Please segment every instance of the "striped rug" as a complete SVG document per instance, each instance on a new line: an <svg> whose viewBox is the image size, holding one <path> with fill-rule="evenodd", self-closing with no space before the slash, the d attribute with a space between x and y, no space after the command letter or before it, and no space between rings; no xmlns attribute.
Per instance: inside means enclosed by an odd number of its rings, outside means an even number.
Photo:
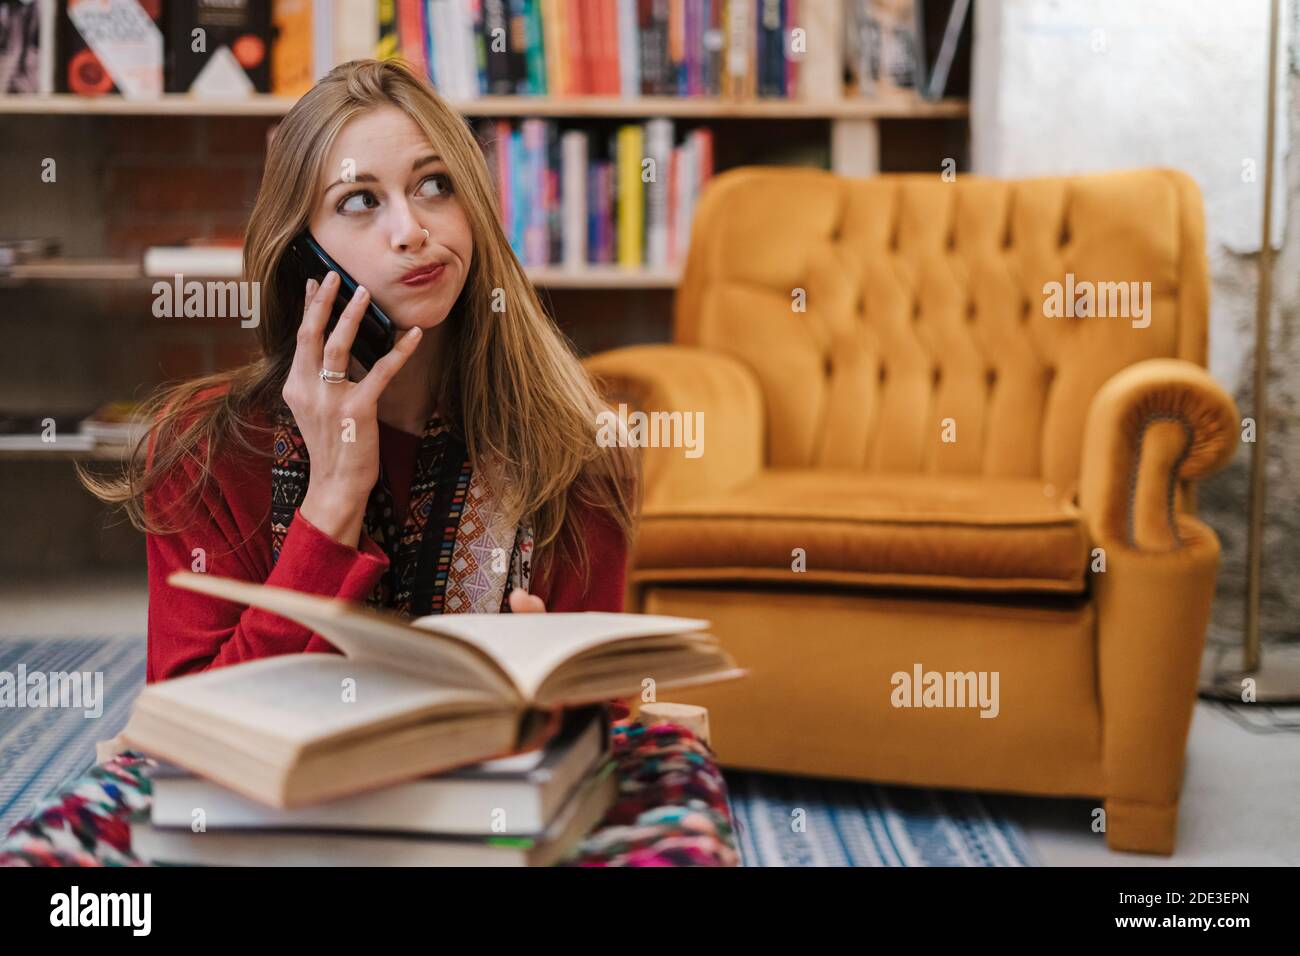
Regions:
<svg viewBox="0 0 1300 956"><path fill-rule="evenodd" d="M917 866L975 867L1017 867L1042 865L1018 824L991 811L979 794L724 770L743 865L759 867L894 867Z"/></svg>
<svg viewBox="0 0 1300 956"><path fill-rule="evenodd" d="M887 786L724 770L743 866L1034 866L1040 863L1017 824L992 812L978 794ZM46 794L94 763L95 744L116 734L125 725L131 705L145 682L146 643L141 636L20 639L0 639L0 670L15 674L20 663L30 672L103 671L104 679L103 714L89 719L80 709L0 708L0 837Z"/></svg>
<svg viewBox="0 0 1300 956"><path fill-rule="evenodd" d="M83 709L48 707L0 707L0 838L45 795L95 762L95 743L113 736L125 725L132 703L145 682L146 642L143 636L0 639L0 671L17 675L20 663L28 672L103 672L102 714L87 718Z"/></svg>

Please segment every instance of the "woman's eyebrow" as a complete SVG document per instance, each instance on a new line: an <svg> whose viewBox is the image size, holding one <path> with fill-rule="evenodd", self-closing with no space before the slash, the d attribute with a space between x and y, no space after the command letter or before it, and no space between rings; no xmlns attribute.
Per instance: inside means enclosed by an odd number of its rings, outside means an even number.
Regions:
<svg viewBox="0 0 1300 956"><path fill-rule="evenodd" d="M377 178L373 175L368 173L359 173L349 178L340 178L326 187L326 192L341 184L350 184L360 182L378 182ZM412 165L412 172L416 171L427 165L441 161L441 156L437 154L431 154L416 160Z"/></svg>

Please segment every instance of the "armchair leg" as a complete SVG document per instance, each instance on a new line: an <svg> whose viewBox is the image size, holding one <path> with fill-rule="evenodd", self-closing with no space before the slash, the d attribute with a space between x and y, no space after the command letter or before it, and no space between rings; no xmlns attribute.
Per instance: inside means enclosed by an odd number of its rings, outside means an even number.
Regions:
<svg viewBox="0 0 1300 956"><path fill-rule="evenodd" d="M1106 798L1104 804L1106 820L1106 841L1110 850L1149 853L1167 856L1173 855L1179 806L1177 801L1171 804L1154 804L1116 798Z"/></svg>

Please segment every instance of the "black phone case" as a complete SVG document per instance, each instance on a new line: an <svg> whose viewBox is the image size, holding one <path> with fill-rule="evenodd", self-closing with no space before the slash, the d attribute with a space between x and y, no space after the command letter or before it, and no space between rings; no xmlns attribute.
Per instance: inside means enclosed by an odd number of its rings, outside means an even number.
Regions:
<svg viewBox="0 0 1300 956"><path fill-rule="evenodd" d="M326 329L326 336L332 331L356 291L357 285L354 279L329 256L310 233L304 232L295 239L285 256L286 261L292 260L299 275L299 288L303 288L310 277L322 282L329 271L337 272L341 281L331 309L331 316ZM392 349L395 342L395 325L374 301L373 295L360 323L351 348L352 354L367 371L385 354Z"/></svg>

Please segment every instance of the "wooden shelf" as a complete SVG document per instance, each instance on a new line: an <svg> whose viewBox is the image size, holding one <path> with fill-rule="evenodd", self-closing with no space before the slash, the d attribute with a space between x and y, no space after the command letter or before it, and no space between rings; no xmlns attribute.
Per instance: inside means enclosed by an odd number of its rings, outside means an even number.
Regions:
<svg viewBox="0 0 1300 956"><path fill-rule="evenodd" d="M645 268L625 268L620 266L600 264L578 269L570 269L559 266L529 267L525 271L535 286L553 289L675 289L680 279L680 270L676 268L655 269Z"/></svg>
<svg viewBox="0 0 1300 956"><path fill-rule="evenodd" d="M55 442L48 448L8 448L0 447L0 460L12 461L17 460L42 460L46 461L69 460L124 461L129 450L126 446L104 445L89 447L59 447Z"/></svg>
<svg viewBox="0 0 1300 956"><path fill-rule="evenodd" d="M649 96L633 98L593 96L575 97L490 96L473 99L447 101L461 114L478 117L501 117L648 118L652 117L857 120L954 118L968 116L969 102L963 99L926 101L914 96L875 100L850 98L820 101L778 99L729 100L712 97ZM0 115L90 115L241 116L283 116L296 100L267 94L227 99L205 99L186 94L164 94L156 98L129 100L115 94L93 97L70 94L0 96Z"/></svg>
<svg viewBox="0 0 1300 956"><path fill-rule="evenodd" d="M536 286L554 289L674 289L680 278L680 269L671 267L663 269L625 268L615 265L599 264L577 269L560 266L529 267L525 271ZM165 281L171 277L146 277L139 260L117 259L67 259L48 262L25 263L13 267L10 273L0 276L0 285L9 285L25 282L142 280ZM237 275L224 276L191 274L186 279L236 279Z"/></svg>
<svg viewBox="0 0 1300 956"><path fill-rule="evenodd" d="M0 283L33 281L92 280L129 280L143 277L141 263L135 260L59 258L55 260L20 263L11 267L8 272L0 273Z"/></svg>

